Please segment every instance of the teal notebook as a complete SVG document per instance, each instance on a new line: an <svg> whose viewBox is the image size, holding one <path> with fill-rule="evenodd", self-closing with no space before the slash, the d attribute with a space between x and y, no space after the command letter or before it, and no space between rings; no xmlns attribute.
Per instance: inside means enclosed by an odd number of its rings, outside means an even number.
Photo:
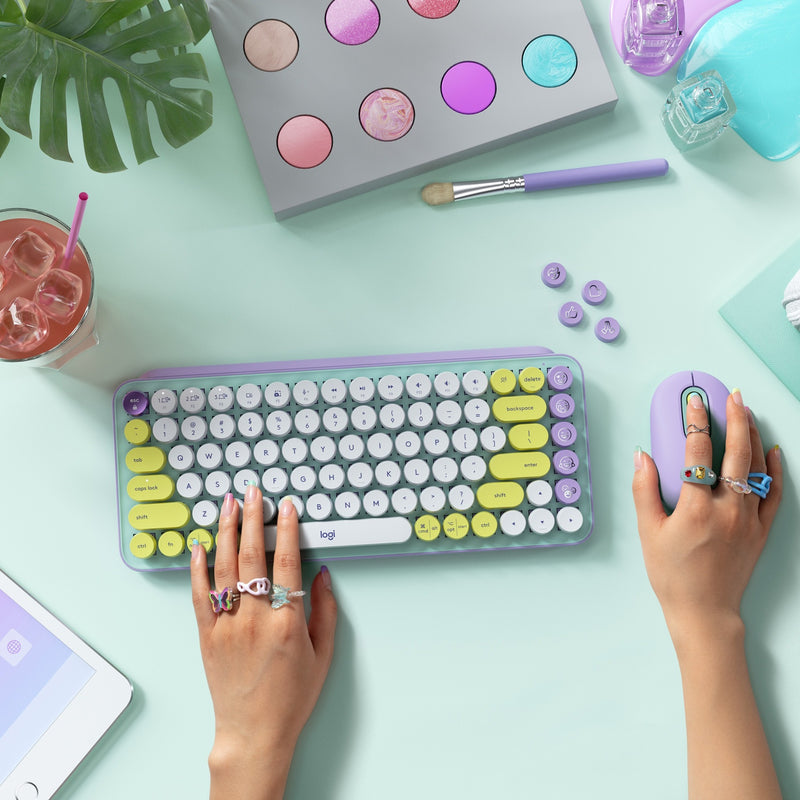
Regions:
<svg viewBox="0 0 800 800"><path fill-rule="evenodd" d="M798 241L747 285L720 309L720 314L795 396L800 400L800 330L795 329L786 316L782 301L786 285L800 268L800 241Z"/></svg>

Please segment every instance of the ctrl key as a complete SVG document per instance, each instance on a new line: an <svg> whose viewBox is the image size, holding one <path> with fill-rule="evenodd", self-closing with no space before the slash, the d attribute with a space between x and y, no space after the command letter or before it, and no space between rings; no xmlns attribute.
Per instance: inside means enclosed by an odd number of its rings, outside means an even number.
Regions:
<svg viewBox="0 0 800 800"><path fill-rule="evenodd" d="M133 536L129 543L129 548L133 556L140 559L148 559L155 555L157 551L157 544L155 536L149 533L143 532L139 532Z"/></svg>

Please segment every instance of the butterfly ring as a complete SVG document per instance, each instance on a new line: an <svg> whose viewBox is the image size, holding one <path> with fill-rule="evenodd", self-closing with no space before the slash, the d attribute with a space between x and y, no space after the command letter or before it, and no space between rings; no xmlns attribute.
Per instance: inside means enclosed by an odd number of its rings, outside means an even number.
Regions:
<svg viewBox="0 0 800 800"><path fill-rule="evenodd" d="M233 603L240 599L240 593L233 591L230 587L226 587L220 591L210 590L209 597L214 613L219 614L223 611L231 611L233 608Z"/></svg>

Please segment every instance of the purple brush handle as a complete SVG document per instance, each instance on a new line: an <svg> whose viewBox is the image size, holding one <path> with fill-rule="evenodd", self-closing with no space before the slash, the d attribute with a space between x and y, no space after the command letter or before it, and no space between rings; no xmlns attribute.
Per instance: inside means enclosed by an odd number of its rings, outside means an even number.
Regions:
<svg viewBox="0 0 800 800"><path fill-rule="evenodd" d="M620 181L663 176L668 172L669 164L664 158L638 161L554 171L524 175L524 191L528 192Z"/></svg>

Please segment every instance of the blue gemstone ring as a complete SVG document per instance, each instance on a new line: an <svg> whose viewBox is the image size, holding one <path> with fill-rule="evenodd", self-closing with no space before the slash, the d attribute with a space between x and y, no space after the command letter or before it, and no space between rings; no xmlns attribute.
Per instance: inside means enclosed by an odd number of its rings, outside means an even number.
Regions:
<svg viewBox="0 0 800 800"><path fill-rule="evenodd" d="M300 597L305 595L305 591L301 590L297 591L293 591L283 586L277 584L273 584L272 600L271 605L273 609L278 609L289 604L294 597Z"/></svg>
<svg viewBox="0 0 800 800"><path fill-rule="evenodd" d="M753 492L763 499L766 498L769 492L772 481L772 477L760 472L755 472L753 473L749 473L747 482Z"/></svg>

